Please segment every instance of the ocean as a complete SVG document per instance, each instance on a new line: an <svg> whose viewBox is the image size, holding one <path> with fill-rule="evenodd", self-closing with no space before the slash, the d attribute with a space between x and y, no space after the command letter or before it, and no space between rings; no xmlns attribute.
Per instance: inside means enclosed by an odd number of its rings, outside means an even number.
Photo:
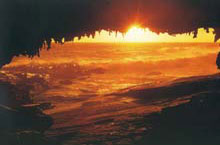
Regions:
<svg viewBox="0 0 220 145"><path fill-rule="evenodd" d="M43 96L55 96L76 97L81 95L102 94L111 93L115 91L139 85L152 83L185 77L205 75L217 73L217 69L215 65L215 61L217 54L219 48L217 44L207 43L188 43L139 43L121 43L117 44L107 43L90 44L72 43L61 45L53 43L51 50L42 50L40 57L35 57L32 59L25 57L16 57L10 65L5 66L1 72L11 75L15 78L20 79L16 74L23 75L23 78L31 79L32 77L36 78L38 77L46 81L49 86L48 90L44 91Z"/></svg>
<svg viewBox="0 0 220 145"><path fill-rule="evenodd" d="M24 56L20 56L13 59L12 63L3 67L0 72L0 79L9 82L13 84L22 90L28 90L29 96L33 99L35 103L49 102L53 104L54 108L45 111L45 113L52 116L55 122L53 126L48 132L48 136L55 136L78 131L78 136L74 136L71 143L83 143L89 140L93 140L99 136L99 139L105 139L109 136L116 136L125 135L132 131L140 132L144 132L146 128L133 125L126 129L121 125L125 121L136 119L144 114L160 111L164 105L140 104L135 97L115 95L137 88L149 88L156 87L185 78L210 75L218 73L216 65L216 57L219 50L219 45L212 43L67 43L63 45L57 44L52 44L51 50L41 49L40 57L28 58ZM179 99L174 104L183 103Z"/></svg>

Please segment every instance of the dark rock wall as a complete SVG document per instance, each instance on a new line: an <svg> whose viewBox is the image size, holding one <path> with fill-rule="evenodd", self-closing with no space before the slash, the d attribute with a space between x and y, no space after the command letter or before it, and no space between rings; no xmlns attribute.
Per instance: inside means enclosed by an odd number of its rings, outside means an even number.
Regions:
<svg viewBox="0 0 220 145"><path fill-rule="evenodd" d="M90 34L94 35L95 31L103 29L125 32L128 26L133 23L140 23L143 27L147 27L156 32L167 32L171 34L177 34L190 32L194 32L196 38L197 29L201 27L206 28L211 27L215 29L216 36L215 41L217 41L220 37L220 18L220 0L36 0L15 0L11 1L7 0L0 0L0 66L9 63L14 56L21 55L27 55L31 57L35 55L39 55L39 49L44 45L50 46L51 38L54 38L56 42L60 42L64 36L66 41L70 40L75 36L81 36L86 34L90 35Z"/></svg>

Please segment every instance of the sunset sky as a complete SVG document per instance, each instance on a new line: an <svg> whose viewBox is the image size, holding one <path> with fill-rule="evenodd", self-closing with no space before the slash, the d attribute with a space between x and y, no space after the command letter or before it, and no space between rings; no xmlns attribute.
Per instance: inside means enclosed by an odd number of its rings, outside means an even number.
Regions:
<svg viewBox="0 0 220 145"><path fill-rule="evenodd" d="M120 42L120 43L133 42L213 42L214 40L214 36L213 31L215 31L211 28L209 29L209 33L205 32L207 31L203 29L199 29L198 36L197 38L193 38L193 34L183 34L173 35L173 36L166 33L163 33L157 34L151 31L147 28L142 28L137 25L133 25L128 29L127 33L123 34L119 32L109 32L105 30L103 30L100 32L96 32L96 34L94 38L91 37L93 36L88 37L86 36L81 38L80 41L77 37L73 40L76 42L84 43L97 42L111 42L115 43Z"/></svg>

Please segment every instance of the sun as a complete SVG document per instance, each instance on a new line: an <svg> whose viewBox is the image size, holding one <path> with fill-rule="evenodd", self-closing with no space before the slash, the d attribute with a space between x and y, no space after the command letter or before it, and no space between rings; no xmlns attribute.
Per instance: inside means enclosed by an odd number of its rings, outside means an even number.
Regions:
<svg viewBox="0 0 220 145"><path fill-rule="evenodd" d="M134 25L130 27L125 35L124 40L127 42L151 42L156 41L156 37L158 36L154 35L156 34L152 32L147 28L145 28L145 29L141 27L138 25Z"/></svg>
<svg viewBox="0 0 220 145"><path fill-rule="evenodd" d="M130 42L138 42L142 41L143 36L145 32L144 29L143 29L140 27L136 25L135 25L131 27L130 27L126 34L125 35L125 41Z"/></svg>

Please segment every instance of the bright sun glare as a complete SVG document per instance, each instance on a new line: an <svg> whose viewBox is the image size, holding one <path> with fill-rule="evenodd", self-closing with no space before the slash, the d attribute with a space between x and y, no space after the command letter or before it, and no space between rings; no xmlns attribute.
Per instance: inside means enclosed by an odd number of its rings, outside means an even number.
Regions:
<svg viewBox="0 0 220 145"><path fill-rule="evenodd" d="M128 42L151 42L155 41L155 37L154 35L148 28L144 29L137 25L135 25L131 27L130 28L127 32L124 37L124 40Z"/></svg>

